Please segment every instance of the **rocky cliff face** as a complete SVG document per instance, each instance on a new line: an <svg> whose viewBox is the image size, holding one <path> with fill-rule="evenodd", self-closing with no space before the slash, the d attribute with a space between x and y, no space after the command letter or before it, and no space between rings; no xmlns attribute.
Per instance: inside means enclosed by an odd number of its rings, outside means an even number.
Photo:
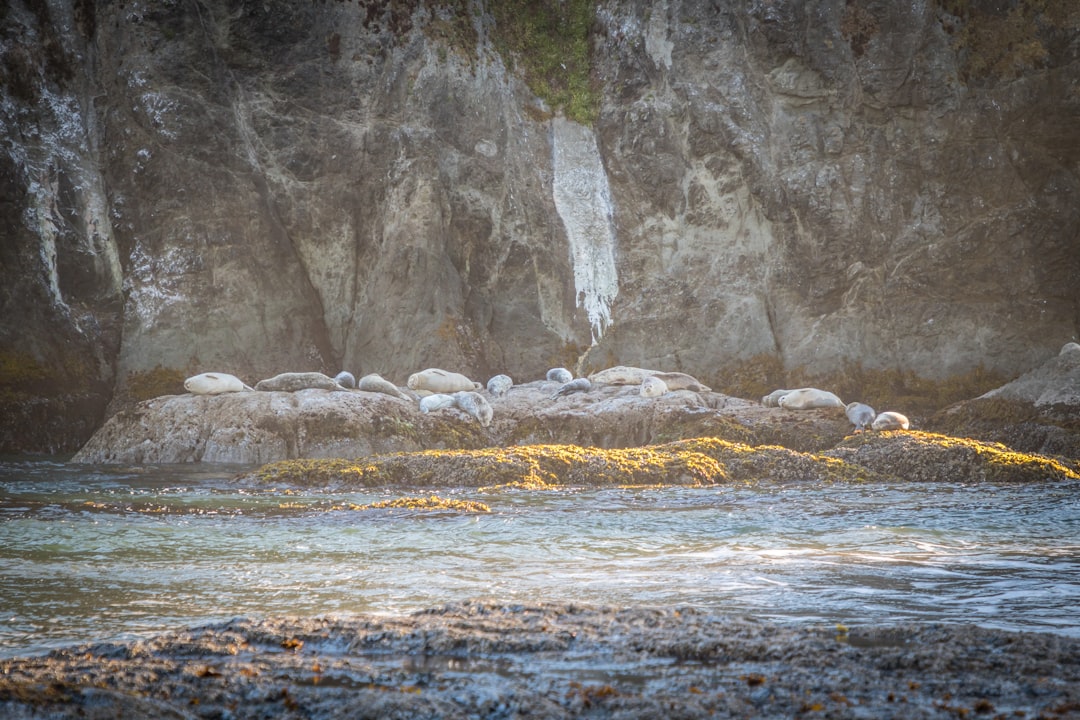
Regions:
<svg viewBox="0 0 1080 720"><path fill-rule="evenodd" d="M108 403L179 390L178 381L195 372L222 369L251 382L287 370L378 372L400 384L414 370L439 365L483 379L499 371L530 381L555 364L591 369L626 364L689 372L718 387L732 368L761 366L825 375L851 363L942 380L980 366L1012 376L1051 356L1080 330L1080 11L1064 0L983 10L964 0L882 0L575 2L521 4L519 16L545 19L551 47L579 32L588 52L585 68L569 56L543 71L516 48L506 3L338 2L211 0L161 1L12 0L0 12L0 449L73 450L102 422ZM585 110L549 91L585 78ZM585 12L584 26L566 21L571 12Z"/></svg>

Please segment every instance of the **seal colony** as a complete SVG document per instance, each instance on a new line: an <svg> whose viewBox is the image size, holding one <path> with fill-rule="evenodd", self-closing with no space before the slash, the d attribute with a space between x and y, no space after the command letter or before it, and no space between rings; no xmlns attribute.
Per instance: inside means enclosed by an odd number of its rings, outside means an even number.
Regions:
<svg viewBox="0 0 1080 720"><path fill-rule="evenodd" d="M431 367L410 375L405 388L397 386L376 372L363 375L358 382L352 372L342 371L332 378L320 372L286 372L258 381L253 389L235 376L227 373L209 372L189 377L183 385L192 394L211 395L239 392L297 392L302 390L377 393L417 405L423 414L453 408L476 420L482 428L490 428L495 412L489 400L505 398L515 385L508 374L493 375L485 386L462 373ZM627 366L616 366L577 379L567 368L555 367L545 372L544 383L557 385L549 393L549 401L553 402L570 395L585 394L604 386L638 386L638 396L644 400L653 400L674 392L710 393L711 389L690 374ZM908 430L911 422L903 414L893 411L877 413L870 406L860 402L845 403L833 392L812 387L777 389L761 398L761 406L796 412L820 409L844 411L857 434L866 430ZM1075 351L1071 342L1061 349L1063 355Z"/></svg>

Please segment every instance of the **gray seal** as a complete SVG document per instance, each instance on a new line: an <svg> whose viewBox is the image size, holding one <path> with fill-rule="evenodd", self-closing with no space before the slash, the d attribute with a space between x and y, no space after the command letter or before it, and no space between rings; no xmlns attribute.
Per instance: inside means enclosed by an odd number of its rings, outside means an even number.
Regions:
<svg viewBox="0 0 1080 720"><path fill-rule="evenodd" d="M411 402L410 398L391 382L376 373L363 376L358 383L358 390L384 394Z"/></svg>
<svg viewBox="0 0 1080 720"><path fill-rule="evenodd" d="M871 407L865 404L857 402L852 402L847 405L845 409L846 416L855 427L855 432L860 433L873 423L876 416L875 410Z"/></svg>
<svg viewBox="0 0 1080 720"><path fill-rule="evenodd" d="M573 374L566 368L560 367L549 369L546 375L546 380L565 384L573 380Z"/></svg>
<svg viewBox="0 0 1080 720"><path fill-rule="evenodd" d="M498 374L487 381L487 391L496 397L503 397L513 385L512 379L508 375L502 374Z"/></svg>
<svg viewBox="0 0 1080 720"><path fill-rule="evenodd" d="M347 371L340 371L333 379L340 385L345 388L352 389L356 387L356 380L354 375Z"/></svg>
<svg viewBox="0 0 1080 720"><path fill-rule="evenodd" d="M293 392L306 389L321 389L331 391L346 390L338 382L324 374L317 372L287 372L260 381L255 385L255 390L266 391Z"/></svg>
<svg viewBox="0 0 1080 720"><path fill-rule="evenodd" d="M482 427L488 427L492 421L493 415L493 409L486 399L481 395L474 391L461 391L453 394L455 406L477 419Z"/></svg>
<svg viewBox="0 0 1080 720"><path fill-rule="evenodd" d="M593 384L586 378L578 378L565 383L550 397L553 399L557 397L579 392L586 392L590 390Z"/></svg>

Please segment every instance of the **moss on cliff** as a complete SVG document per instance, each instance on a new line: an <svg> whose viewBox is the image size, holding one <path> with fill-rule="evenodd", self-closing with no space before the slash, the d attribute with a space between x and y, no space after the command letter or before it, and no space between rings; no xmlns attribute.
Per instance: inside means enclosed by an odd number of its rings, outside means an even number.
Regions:
<svg viewBox="0 0 1080 720"><path fill-rule="evenodd" d="M184 392L184 381L186 376L183 371L173 368L164 368L159 364L152 369L144 371L136 371L129 373L127 380L128 393L134 401L142 401L165 395L180 394Z"/></svg>
<svg viewBox="0 0 1080 720"><path fill-rule="evenodd" d="M962 81L1008 80L1028 70L1044 67L1050 59L1050 49L1056 34L1074 34L1080 27L1080 10L1074 0L1021 0L1012 3L996 4L981 3L976 0L937 0L942 26L952 38L952 45L959 55Z"/></svg>
<svg viewBox="0 0 1080 720"><path fill-rule="evenodd" d="M590 126L598 114L600 95L591 78L591 66L589 33L596 11L596 3L592 0L503 0L490 5L490 10L495 19L494 43L508 63L515 62L532 91L554 111L560 110L570 119Z"/></svg>

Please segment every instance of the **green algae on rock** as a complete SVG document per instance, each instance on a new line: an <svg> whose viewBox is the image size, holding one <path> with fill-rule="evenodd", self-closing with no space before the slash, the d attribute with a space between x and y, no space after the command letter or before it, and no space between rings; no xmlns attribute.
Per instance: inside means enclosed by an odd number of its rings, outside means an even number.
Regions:
<svg viewBox="0 0 1080 720"><path fill-rule="evenodd" d="M1055 458L1014 451L1005 445L918 431L888 431L879 433L865 433L849 437L827 455L908 481L969 482L1032 482L1066 480L1080 480L1080 472Z"/></svg>
<svg viewBox="0 0 1080 720"><path fill-rule="evenodd" d="M445 498L433 494L427 497L402 497L360 505L352 505L348 509L355 510L399 509L428 511L433 510L447 510L465 512L487 513L491 511L489 506L481 502L460 500Z"/></svg>
<svg viewBox="0 0 1080 720"><path fill-rule="evenodd" d="M258 480L270 483L282 482L306 485L353 484L367 487L397 484L419 486L456 485L485 488L527 487L535 489L565 486L706 485L757 479L863 481L882 478L877 472L834 457L801 453L777 446L752 447L715 438L699 438L636 448L605 449L572 445L539 445L471 450L433 450L372 456L353 460L335 459L286 460L263 466L253 474Z"/></svg>

